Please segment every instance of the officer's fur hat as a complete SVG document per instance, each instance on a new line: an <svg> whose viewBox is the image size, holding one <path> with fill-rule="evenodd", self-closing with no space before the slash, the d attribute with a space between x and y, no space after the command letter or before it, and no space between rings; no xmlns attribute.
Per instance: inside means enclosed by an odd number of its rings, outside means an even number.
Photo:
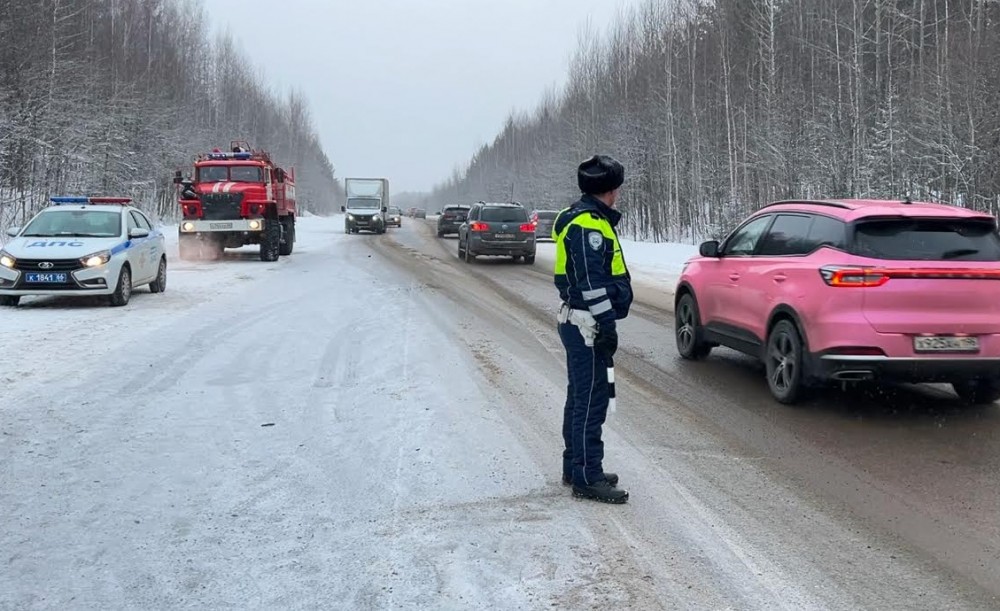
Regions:
<svg viewBox="0 0 1000 611"><path fill-rule="evenodd" d="M600 194L609 192L619 188L624 182L624 169L621 163L609 156L601 155L596 155L580 164L578 171L578 184L581 191L586 194Z"/></svg>

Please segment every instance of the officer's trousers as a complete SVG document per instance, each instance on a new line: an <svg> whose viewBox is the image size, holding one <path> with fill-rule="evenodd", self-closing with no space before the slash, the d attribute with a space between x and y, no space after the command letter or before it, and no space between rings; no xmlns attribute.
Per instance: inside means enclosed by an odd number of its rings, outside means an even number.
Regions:
<svg viewBox="0 0 1000 611"><path fill-rule="evenodd" d="M602 427L606 419L609 398L606 360L592 347L586 346L578 327L569 323L561 323L559 327L559 334L567 354L568 385L567 398L564 410L563 434L565 445L563 456L563 474L571 476L574 484L584 486L604 479L602 462L603 456Z"/></svg>

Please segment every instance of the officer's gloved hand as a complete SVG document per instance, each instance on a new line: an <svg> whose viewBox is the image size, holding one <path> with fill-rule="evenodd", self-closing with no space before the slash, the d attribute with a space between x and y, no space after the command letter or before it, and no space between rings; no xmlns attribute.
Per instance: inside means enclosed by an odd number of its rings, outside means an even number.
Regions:
<svg viewBox="0 0 1000 611"><path fill-rule="evenodd" d="M594 342L595 350L606 358L611 359L617 351L618 347L618 335L616 330L616 326L613 322L612 324L601 324L597 335Z"/></svg>

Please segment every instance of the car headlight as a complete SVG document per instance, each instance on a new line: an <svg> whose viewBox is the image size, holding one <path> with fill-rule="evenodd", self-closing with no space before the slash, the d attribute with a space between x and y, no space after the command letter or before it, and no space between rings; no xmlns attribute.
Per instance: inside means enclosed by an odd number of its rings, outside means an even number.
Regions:
<svg viewBox="0 0 1000 611"><path fill-rule="evenodd" d="M85 267L97 267L105 264L111 259L111 251L105 250L81 258L80 261Z"/></svg>
<svg viewBox="0 0 1000 611"><path fill-rule="evenodd" d="M348 214L347 217L347 219L351 221L355 220L355 218L353 214Z"/></svg>
<svg viewBox="0 0 1000 611"><path fill-rule="evenodd" d="M194 223L190 222L186 222L182 224L182 230L188 232L194 231L195 227Z"/></svg>
<svg viewBox="0 0 1000 611"><path fill-rule="evenodd" d="M250 220L249 224L249 228L252 230L259 230L261 227L261 222L258 220Z"/></svg>
<svg viewBox="0 0 1000 611"><path fill-rule="evenodd" d="M4 251L0 251L0 266L6 267L12 269L14 268L17 260L8 253Z"/></svg>

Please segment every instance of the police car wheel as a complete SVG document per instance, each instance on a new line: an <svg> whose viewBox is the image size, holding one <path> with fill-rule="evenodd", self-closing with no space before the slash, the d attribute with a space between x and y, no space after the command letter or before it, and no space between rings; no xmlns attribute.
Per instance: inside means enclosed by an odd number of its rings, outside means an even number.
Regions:
<svg viewBox="0 0 1000 611"><path fill-rule="evenodd" d="M167 263L165 258L161 258L157 275L153 282L149 284L150 291L153 293L161 293L166 290L167 270Z"/></svg>
<svg viewBox="0 0 1000 611"><path fill-rule="evenodd" d="M132 293L132 280L130 268L126 264L121 270L115 292L110 295L109 302L112 307L120 307L128 304Z"/></svg>
<svg viewBox="0 0 1000 611"><path fill-rule="evenodd" d="M0 299L0 306L9 307L15 307L19 304L20 296L2 296Z"/></svg>

